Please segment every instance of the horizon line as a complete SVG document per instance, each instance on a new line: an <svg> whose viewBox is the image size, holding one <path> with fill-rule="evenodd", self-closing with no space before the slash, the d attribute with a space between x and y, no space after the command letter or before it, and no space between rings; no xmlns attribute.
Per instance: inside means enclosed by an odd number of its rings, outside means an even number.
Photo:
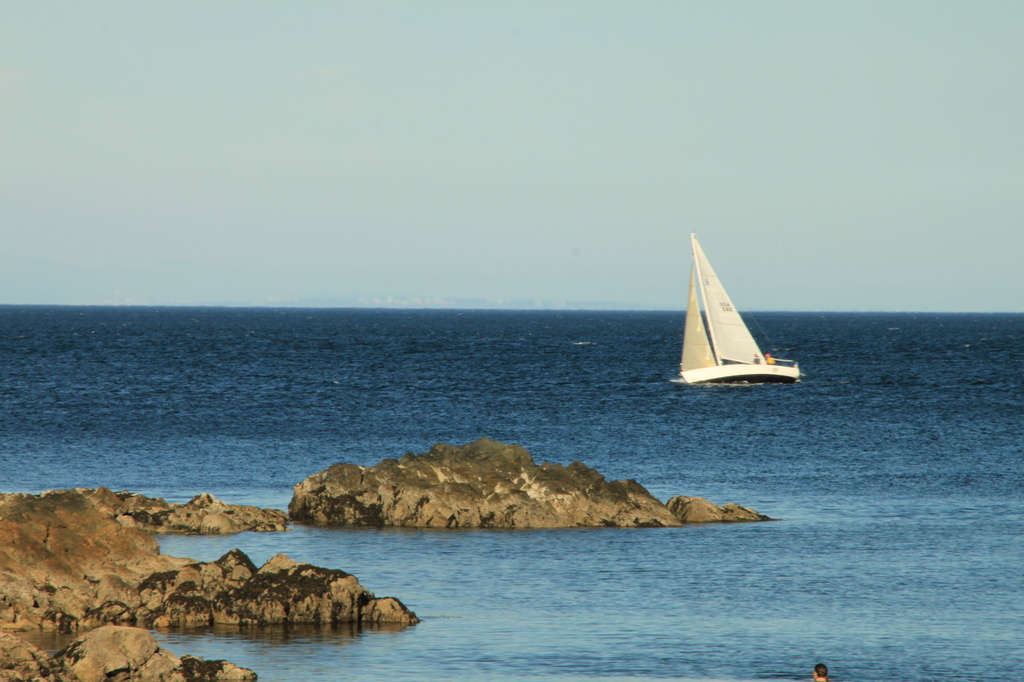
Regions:
<svg viewBox="0 0 1024 682"><path fill-rule="evenodd" d="M163 308L198 309L263 310L327 310L404 311L423 312L427 311L446 312L604 312L668 313L685 314L685 309L644 307L529 307L461 306L369 305L284 305L262 304L218 304L186 303L158 304L142 303L0 303L0 308ZM916 310L904 309L898 310L856 309L834 310L818 309L810 310L753 308L741 311L741 315L751 313L822 314L941 314L960 315L964 314L1003 315L1024 314L1024 310Z"/></svg>

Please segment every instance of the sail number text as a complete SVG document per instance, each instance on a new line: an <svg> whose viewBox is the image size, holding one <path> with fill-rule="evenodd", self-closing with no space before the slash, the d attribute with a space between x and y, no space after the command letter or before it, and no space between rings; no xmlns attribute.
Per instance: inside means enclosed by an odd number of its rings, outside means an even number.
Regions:
<svg viewBox="0 0 1024 682"><path fill-rule="evenodd" d="M721 308L722 312L735 312L731 304L727 302L720 301L719 304Z"/></svg>

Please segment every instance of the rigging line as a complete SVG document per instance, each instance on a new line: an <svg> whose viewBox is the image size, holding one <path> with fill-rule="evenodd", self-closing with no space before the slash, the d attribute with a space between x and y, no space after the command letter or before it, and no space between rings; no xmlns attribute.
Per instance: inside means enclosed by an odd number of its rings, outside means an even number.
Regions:
<svg viewBox="0 0 1024 682"><path fill-rule="evenodd" d="M778 350L770 337L760 323L756 314L757 313L747 313L748 319L752 319L757 329L759 334L765 341L766 348L773 352Z"/></svg>

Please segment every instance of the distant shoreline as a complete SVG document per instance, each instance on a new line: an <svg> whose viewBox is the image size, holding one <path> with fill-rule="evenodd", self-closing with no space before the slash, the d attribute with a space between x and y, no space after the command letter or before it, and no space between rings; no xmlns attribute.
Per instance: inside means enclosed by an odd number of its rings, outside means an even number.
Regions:
<svg viewBox="0 0 1024 682"><path fill-rule="evenodd" d="M686 312L681 309L658 308L596 307L494 307L484 306L448 307L442 306L326 305L208 304L74 303L0 303L0 310L25 308L42 309L167 310L280 311L318 311L436 312L467 313L473 312L490 313L588 313L668 314L681 315ZM743 311L743 315L779 314L792 315L911 315L952 316L976 315L1007 316L1024 315L1024 311L986 311L840 310L749 309Z"/></svg>

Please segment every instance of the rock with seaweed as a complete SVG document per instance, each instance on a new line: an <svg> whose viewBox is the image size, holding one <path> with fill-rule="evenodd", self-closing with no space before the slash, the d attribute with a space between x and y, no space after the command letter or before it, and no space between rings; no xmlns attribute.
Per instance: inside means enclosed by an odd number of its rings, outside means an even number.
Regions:
<svg viewBox="0 0 1024 682"><path fill-rule="evenodd" d="M386 459L371 467L337 463L297 484L288 510L293 521L317 525L461 529L472 528L657 527L678 526L685 522L634 480L607 481L599 472L577 461L565 466L545 462L539 465L522 446L484 439L461 446L438 444L422 455L410 453L398 459Z"/></svg>
<svg viewBox="0 0 1024 682"><path fill-rule="evenodd" d="M234 549L212 563L161 555L157 542L150 534L117 522L116 495L65 489L36 495L12 494L0 496L0 630L54 630L66 632L108 624L150 627L177 625L303 623L415 624L419 619L395 598L376 598L348 573L293 562L280 554L258 569L243 552Z"/></svg>

